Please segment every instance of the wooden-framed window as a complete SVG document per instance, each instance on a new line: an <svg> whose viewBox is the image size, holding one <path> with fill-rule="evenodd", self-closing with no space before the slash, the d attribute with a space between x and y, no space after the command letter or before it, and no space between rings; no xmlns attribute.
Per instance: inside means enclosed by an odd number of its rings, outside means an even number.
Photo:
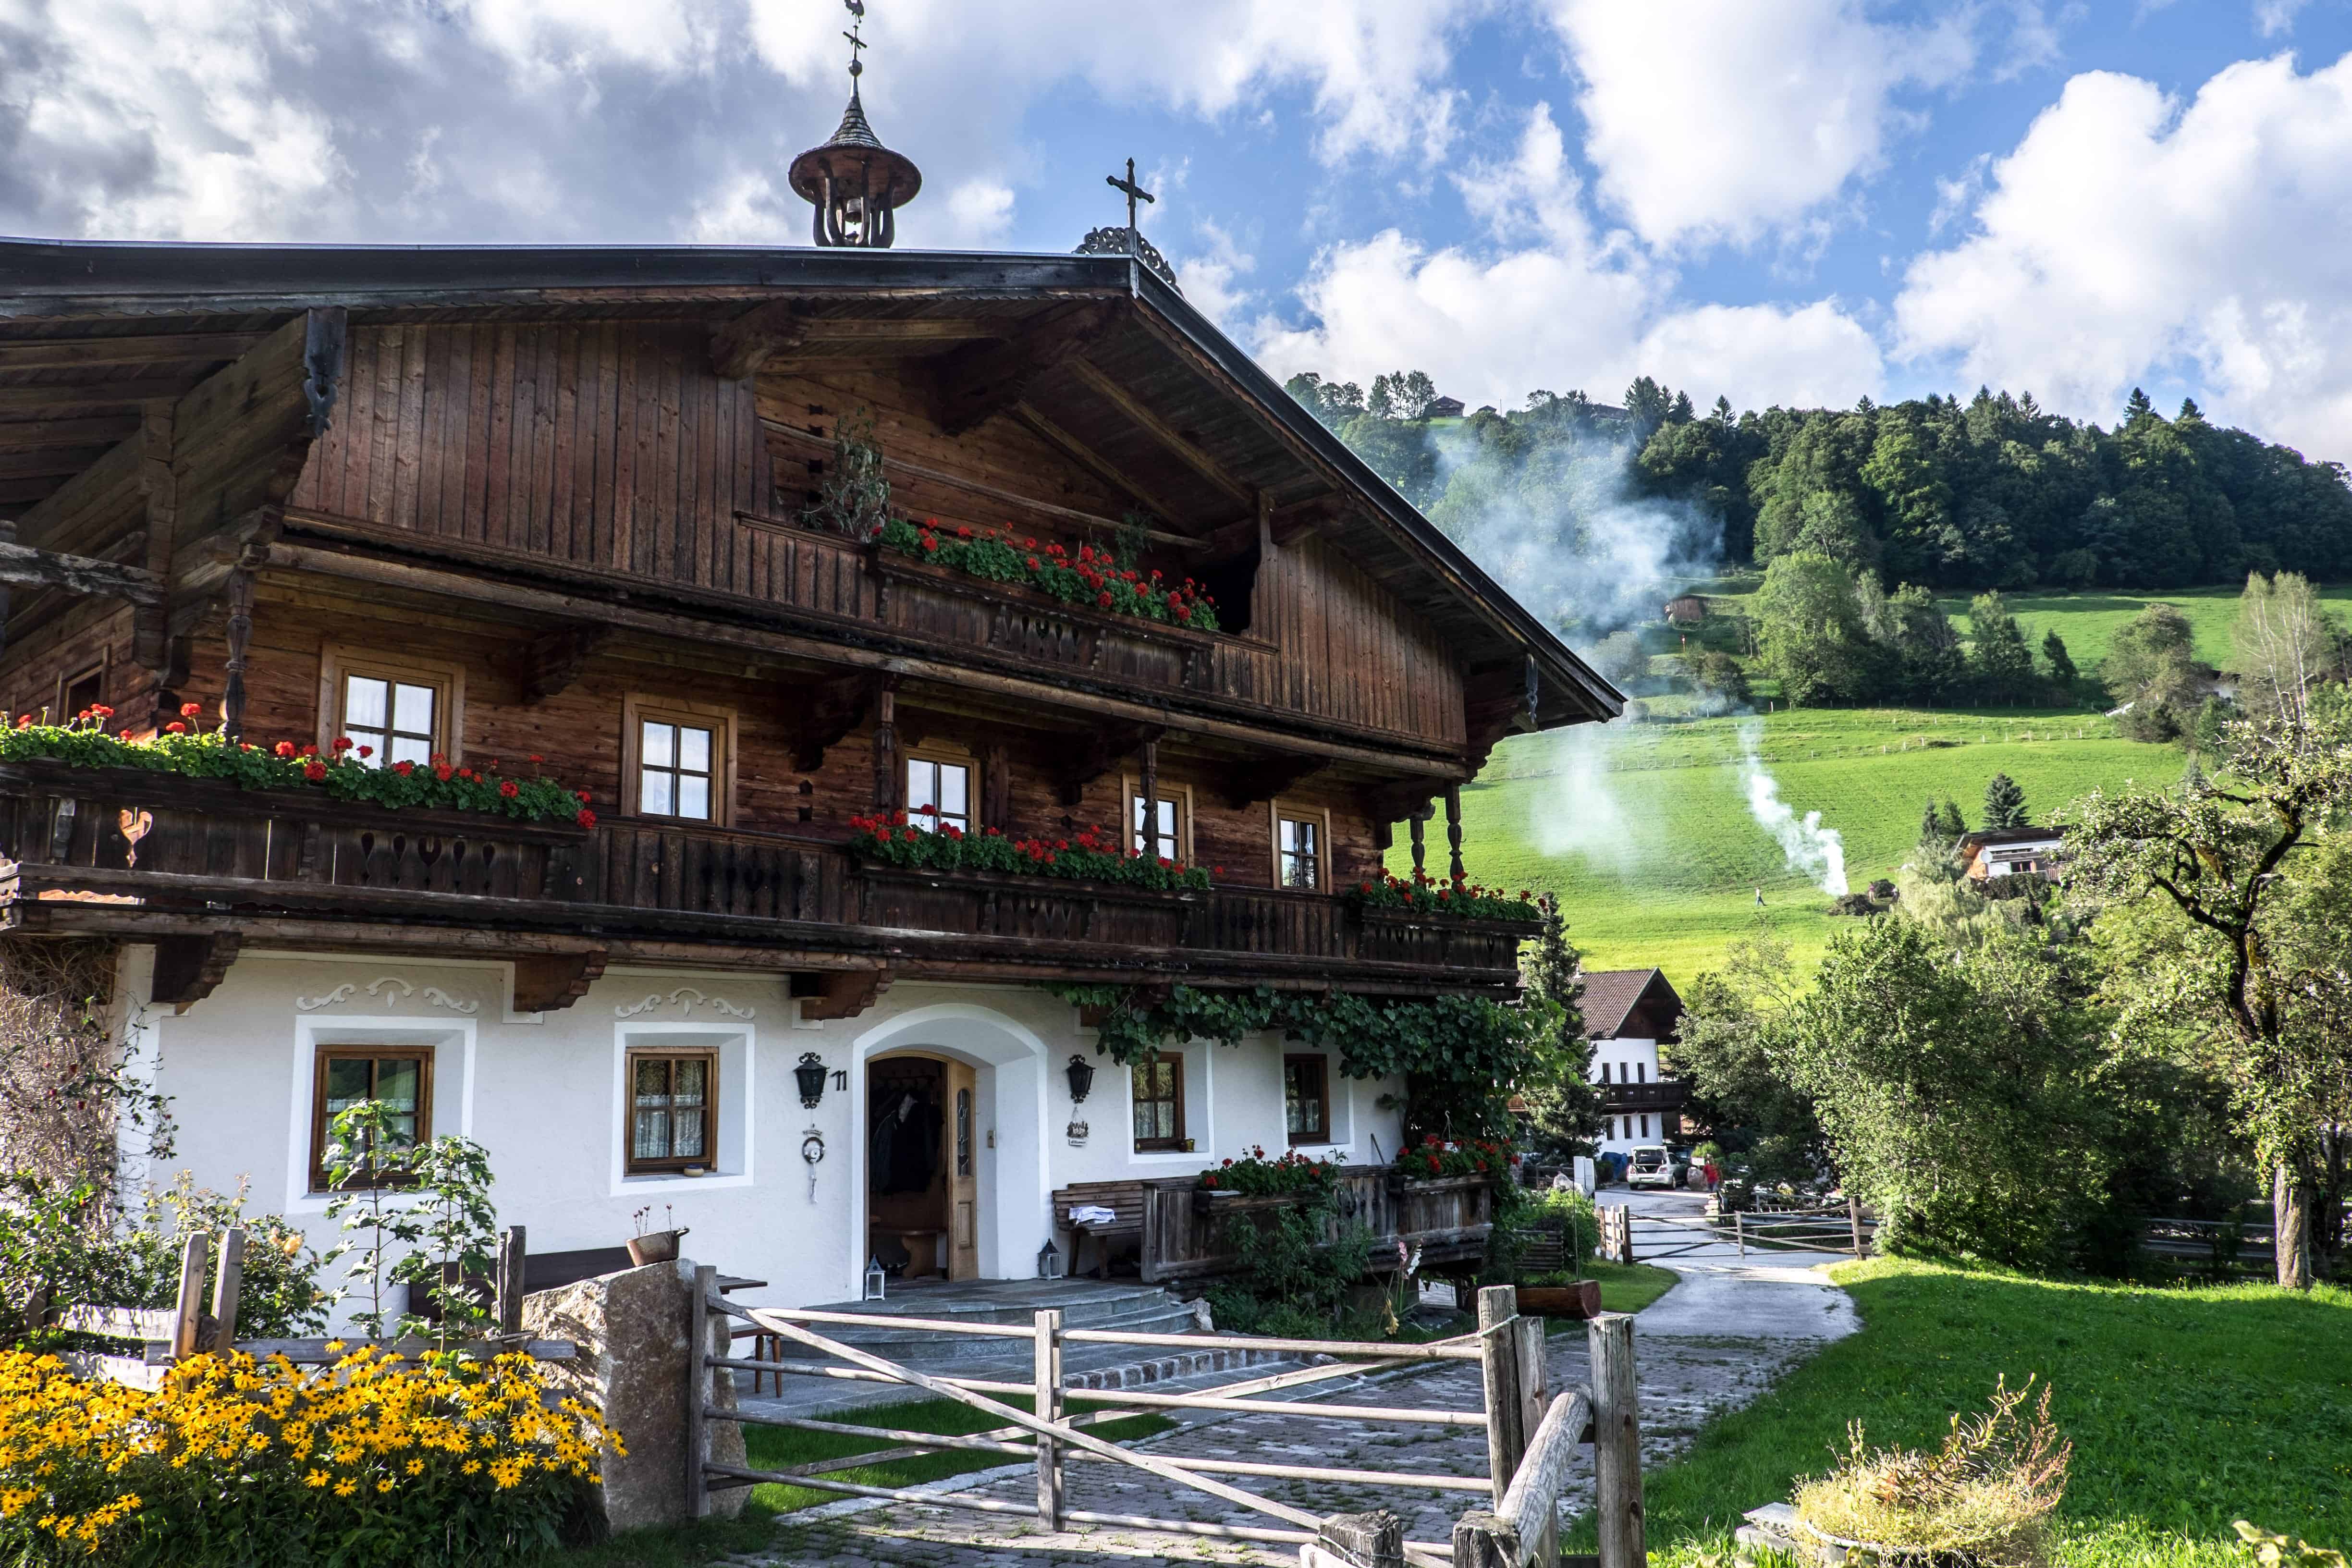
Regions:
<svg viewBox="0 0 2352 1568"><path fill-rule="evenodd" d="M1288 1142L1293 1145L1330 1143L1331 1140L1328 1058L1319 1054L1286 1054L1283 1058L1285 1110Z"/></svg>
<svg viewBox="0 0 2352 1568"><path fill-rule="evenodd" d="M933 833L950 826L968 837L972 831L980 781L973 759L950 751L923 749L910 752L906 761L906 804L910 825Z"/></svg>
<svg viewBox="0 0 2352 1568"><path fill-rule="evenodd" d="M57 711L52 720L59 723L68 722L80 713L103 702L108 665L102 659L98 663L59 678Z"/></svg>
<svg viewBox="0 0 2352 1568"><path fill-rule="evenodd" d="M460 666L402 658L392 661L331 647L322 657L319 713L322 723L318 743L323 752L338 738L347 738L369 752L362 761L377 768L403 761L425 767L437 752L457 761L464 673Z"/></svg>
<svg viewBox="0 0 2352 1568"><path fill-rule="evenodd" d="M397 1114L394 1135L404 1148L430 1137L433 1055L431 1047L345 1044L317 1047L310 1158L311 1190L331 1191L329 1173L331 1125L335 1116L353 1105L369 1100L385 1101ZM373 1152L370 1151L345 1184L353 1188L386 1184L373 1172Z"/></svg>
<svg viewBox="0 0 2352 1568"><path fill-rule="evenodd" d="M1133 1063L1130 1069L1135 1150L1139 1151L1181 1151L1186 1148L1184 1109L1183 1059L1180 1054L1153 1051Z"/></svg>
<svg viewBox="0 0 2352 1568"><path fill-rule="evenodd" d="M1145 804L1139 777L1129 775L1124 782L1128 807L1124 830L1126 847L1168 859L1188 863L1192 860L1192 792L1190 786L1161 782L1158 787L1158 831L1147 834L1144 822Z"/></svg>
<svg viewBox="0 0 2352 1568"><path fill-rule="evenodd" d="M628 1089L625 1172L631 1174L712 1168L715 1164L719 1074L718 1052L705 1048L679 1049L630 1048L625 1064Z"/></svg>
<svg viewBox="0 0 2352 1568"><path fill-rule="evenodd" d="M1287 889L1326 891L1331 886L1329 816L1322 808L1302 807L1276 801L1273 806L1272 839L1275 885Z"/></svg>
<svg viewBox="0 0 2352 1568"><path fill-rule="evenodd" d="M735 750L736 720L731 710L696 704L666 703L634 695L624 703L625 809L639 816L724 825L730 820Z"/></svg>

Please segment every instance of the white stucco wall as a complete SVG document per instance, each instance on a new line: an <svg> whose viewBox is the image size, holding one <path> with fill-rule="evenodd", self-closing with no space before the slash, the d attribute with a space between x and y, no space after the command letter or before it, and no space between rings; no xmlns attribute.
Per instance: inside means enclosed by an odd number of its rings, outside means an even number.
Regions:
<svg viewBox="0 0 2352 1568"><path fill-rule="evenodd" d="M1588 1077L1595 1083L1655 1083L1661 1077L1658 1043L1653 1039L1612 1037L1592 1041L1592 1059ZM1621 1114L1613 1111L1605 1118L1604 1135L1599 1142L1599 1152L1625 1153L1637 1147L1663 1142L1663 1113L1654 1109L1635 1109ZM1648 1131L1643 1133L1644 1117ZM1630 1119L1631 1135L1626 1132Z"/></svg>
<svg viewBox="0 0 2352 1568"><path fill-rule="evenodd" d="M179 1141L173 1163L217 1191L249 1184L249 1208L288 1214L323 1248L336 1235L307 1172L316 1047L333 1043L414 1043L434 1052L433 1132L467 1134L488 1149L502 1221L527 1225L533 1253L620 1246L633 1234L632 1213L644 1205L689 1228L688 1255L771 1283L741 1300L801 1305L854 1297L867 1248L864 1225L866 1063L894 1052L919 1051L968 1061L976 1069L981 1272L988 1277L1027 1277L1047 1234L1049 1192L1070 1182L1187 1174L1260 1143L1272 1154L1286 1147L1280 1040L1263 1036L1229 1048L1197 1041L1184 1047L1190 1153L1134 1152L1128 1073L1101 1055L1073 1009L1035 988L900 984L859 1018L803 1025L780 977L612 969L572 1008L542 1016L513 1016L506 965L247 952L214 994L184 1015L152 1008L144 1017L158 1087L172 1098ZM623 1175L623 1055L632 1044L709 1045L720 1054L718 1169L706 1177ZM1398 1118L1374 1102L1396 1085L1343 1079L1330 1068L1334 1143L1305 1151L1353 1163L1391 1157L1398 1148ZM1082 1146L1066 1136L1074 1111L1065 1066L1075 1052L1097 1066ZM792 1068L812 1050L828 1069L826 1093L814 1110L802 1106ZM813 1132L824 1142L813 1200L803 1141Z"/></svg>

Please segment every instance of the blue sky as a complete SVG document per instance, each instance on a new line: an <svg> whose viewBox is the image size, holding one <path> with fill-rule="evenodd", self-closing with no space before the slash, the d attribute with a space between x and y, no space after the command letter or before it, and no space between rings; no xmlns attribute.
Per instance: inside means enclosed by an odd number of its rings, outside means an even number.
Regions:
<svg viewBox="0 0 2352 1568"><path fill-rule="evenodd" d="M882 136L922 163L927 188L902 217L901 246L1060 249L1121 210L1101 178L1132 154L1161 197L1144 226L1180 266L1189 295L1279 373L1312 366L1355 379L1416 365L1472 403L1579 387L1610 400L1638 373L1746 406L2010 385L2070 413L2108 420L2134 384L2327 457L2352 458L2352 0L1881 5L1848 0L1236 0L1113 8L1070 0L869 0L867 103ZM805 243L806 209L783 188L782 165L835 123L845 86L838 0L0 0L0 229L21 234L294 240Z"/></svg>

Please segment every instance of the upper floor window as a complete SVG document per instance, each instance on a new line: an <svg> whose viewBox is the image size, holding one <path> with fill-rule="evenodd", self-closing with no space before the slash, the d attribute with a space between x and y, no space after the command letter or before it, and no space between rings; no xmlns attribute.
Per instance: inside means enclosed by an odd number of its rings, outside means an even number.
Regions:
<svg viewBox="0 0 2352 1568"><path fill-rule="evenodd" d="M633 696L625 706L627 754L625 776L630 791L628 808L640 816L721 824L729 819L734 724L731 713L693 706L659 705Z"/></svg>
<svg viewBox="0 0 2352 1568"><path fill-rule="evenodd" d="M1278 887L1300 890L1323 890L1329 886L1329 827L1328 813L1317 809L1297 807L1276 802L1274 808L1275 881Z"/></svg>
<svg viewBox="0 0 2352 1568"><path fill-rule="evenodd" d="M380 767L404 762L424 767L437 753L457 753L457 716L462 691L462 670L454 666L408 660L387 661L330 647L322 661L321 716L327 722L320 742L322 748L340 737L355 743L352 755L370 766Z"/></svg>
<svg viewBox="0 0 2352 1568"><path fill-rule="evenodd" d="M968 836L972 830L975 771L969 761L919 752L907 758L905 804L910 825L932 833L949 826Z"/></svg>
<svg viewBox="0 0 2352 1568"><path fill-rule="evenodd" d="M103 662L60 680L57 722L67 722L103 701L106 667Z"/></svg>
<svg viewBox="0 0 2352 1568"><path fill-rule="evenodd" d="M1139 781L1131 777L1127 780L1129 808L1126 831L1128 847L1171 861L1190 862L1192 830L1191 792L1189 786L1162 784L1158 787L1157 821L1150 830L1146 825L1146 804Z"/></svg>

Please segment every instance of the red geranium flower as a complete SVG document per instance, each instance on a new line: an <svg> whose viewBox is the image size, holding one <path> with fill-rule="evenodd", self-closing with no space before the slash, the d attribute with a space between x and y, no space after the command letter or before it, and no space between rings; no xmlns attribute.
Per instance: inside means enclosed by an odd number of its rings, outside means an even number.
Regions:
<svg viewBox="0 0 2352 1568"><path fill-rule="evenodd" d="M437 780L446 782L451 776L454 770L446 762L436 765L433 771Z"/></svg>
<svg viewBox="0 0 2352 1568"><path fill-rule="evenodd" d="M281 758L291 758L296 755L296 749L291 742L280 741L274 748L274 754Z"/></svg>
<svg viewBox="0 0 2352 1568"><path fill-rule="evenodd" d="M167 733L179 734L184 734L187 732L187 726L183 722L175 721L167 724L164 728Z"/></svg>
<svg viewBox="0 0 2352 1568"><path fill-rule="evenodd" d="M180 709L180 712L183 718L192 719L199 716L201 710L201 705L194 702L183 703Z"/></svg>
<svg viewBox="0 0 2352 1568"><path fill-rule="evenodd" d="M541 755L534 753L529 755L527 760L533 764L544 763L544 759Z"/></svg>
<svg viewBox="0 0 2352 1568"><path fill-rule="evenodd" d="M373 747L362 745L358 748L358 754L362 760L373 755Z"/></svg>
<svg viewBox="0 0 2352 1568"><path fill-rule="evenodd" d="M1107 591L1098 595L1097 603L1100 607L1108 608L1113 604L1112 595Z"/></svg>
<svg viewBox="0 0 2352 1568"><path fill-rule="evenodd" d="M32 725L33 718L31 714L19 715L16 727L20 731L27 729Z"/></svg>
<svg viewBox="0 0 2352 1568"><path fill-rule="evenodd" d="M939 542L934 536L925 535L922 540L922 548L928 552L935 552L939 547Z"/></svg>
<svg viewBox="0 0 2352 1568"><path fill-rule="evenodd" d="M519 787L513 781L504 781L499 785L499 794L504 798L511 799L519 795Z"/></svg>
<svg viewBox="0 0 2352 1568"><path fill-rule="evenodd" d="M314 783L322 781L326 776L326 768L323 763L313 760L305 765L303 771L307 779Z"/></svg>
<svg viewBox="0 0 2352 1568"><path fill-rule="evenodd" d="M594 812L583 807L575 816L576 824L583 828L592 828L597 821Z"/></svg>
<svg viewBox="0 0 2352 1568"><path fill-rule="evenodd" d="M332 743L332 750L337 752L341 752L352 749L355 743L348 737L337 737Z"/></svg>

